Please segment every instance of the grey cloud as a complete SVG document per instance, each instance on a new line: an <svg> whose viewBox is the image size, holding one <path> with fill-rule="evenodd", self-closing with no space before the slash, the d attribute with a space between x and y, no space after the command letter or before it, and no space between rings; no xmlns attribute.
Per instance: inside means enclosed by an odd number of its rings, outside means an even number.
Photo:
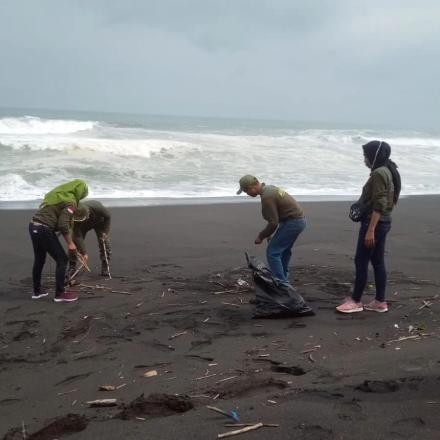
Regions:
<svg viewBox="0 0 440 440"><path fill-rule="evenodd" d="M4 0L0 4L3 69L0 73L0 94L4 105L176 114L254 117L370 123L419 124L435 125L439 114L440 32L437 24L440 18L440 6L437 1L422 0L416 4L411 1L349 1L241 0L219 1L179 0L110 2L102 0L41 0L35 2Z"/></svg>

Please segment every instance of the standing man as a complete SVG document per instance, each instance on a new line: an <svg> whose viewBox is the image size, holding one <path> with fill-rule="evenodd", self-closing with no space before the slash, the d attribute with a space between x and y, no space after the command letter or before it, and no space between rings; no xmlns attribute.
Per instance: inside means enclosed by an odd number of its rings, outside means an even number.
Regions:
<svg viewBox="0 0 440 440"><path fill-rule="evenodd" d="M111 214L99 201L91 200L87 200L79 205L85 210L77 210L82 213L74 216L74 224L72 237L78 251L87 263L88 257L85 244L86 233L93 229L96 234L100 253L101 265L101 275L109 277L109 272L107 263L110 261L111 251L109 236L111 220ZM70 254L70 260L69 275L71 276L76 270L77 258L76 254Z"/></svg>
<svg viewBox="0 0 440 440"><path fill-rule="evenodd" d="M251 197L261 196L262 212L263 218L268 222L265 228L260 232L255 240L255 244L261 244L265 237L269 242L266 253L268 264L274 276L285 283L289 283L289 264L292 254L292 248L299 235L306 227L306 222L303 210L296 200L285 191L275 186L259 182L257 178L251 175L245 175L239 181L240 187L236 194L244 192ZM270 238L274 232L276 233Z"/></svg>

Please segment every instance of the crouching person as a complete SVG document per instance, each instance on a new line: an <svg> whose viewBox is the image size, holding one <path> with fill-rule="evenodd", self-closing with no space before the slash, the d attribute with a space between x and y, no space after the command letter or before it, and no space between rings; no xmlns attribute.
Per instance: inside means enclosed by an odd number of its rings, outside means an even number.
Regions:
<svg viewBox="0 0 440 440"><path fill-rule="evenodd" d="M94 230L97 238L101 263L101 275L109 277L109 269L108 264L111 257L111 247L109 237L111 221L111 215L108 209L103 206L99 201L92 200L88 200L80 204L80 208L74 217L73 236L73 240L78 251L87 264L88 256L85 243L85 239L87 234L90 230ZM70 263L69 272L70 278L77 270L78 264L77 259L77 255L72 253L70 256Z"/></svg>

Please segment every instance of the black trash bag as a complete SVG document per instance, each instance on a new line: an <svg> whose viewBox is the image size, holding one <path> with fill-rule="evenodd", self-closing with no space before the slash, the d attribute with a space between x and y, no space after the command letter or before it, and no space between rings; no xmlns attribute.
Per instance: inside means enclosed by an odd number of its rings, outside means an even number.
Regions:
<svg viewBox="0 0 440 440"><path fill-rule="evenodd" d="M286 284L275 278L269 268L262 262L255 257L246 254L248 266L253 271L253 277L256 287L256 308L252 318L280 318L287 317L310 316L314 315L312 308L308 306L302 296L296 292L290 284Z"/></svg>

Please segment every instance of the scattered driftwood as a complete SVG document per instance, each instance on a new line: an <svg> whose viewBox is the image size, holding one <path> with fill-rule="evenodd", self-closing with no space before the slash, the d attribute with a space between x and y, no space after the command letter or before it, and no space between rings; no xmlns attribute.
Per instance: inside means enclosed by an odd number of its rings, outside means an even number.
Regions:
<svg viewBox="0 0 440 440"><path fill-rule="evenodd" d="M80 262L88 272L91 272L91 270L87 264L87 262L83 256L78 252L76 253L77 257Z"/></svg>
<svg viewBox="0 0 440 440"><path fill-rule="evenodd" d="M105 260L108 274L108 278L111 279L112 279L110 271L108 256L105 240L102 237L101 240L103 247Z"/></svg>
<svg viewBox="0 0 440 440"><path fill-rule="evenodd" d="M217 407L211 406L206 406L206 408L212 411L214 411L225 416L234 420L237 421L239 420L238 416L235 411L233 411L229 413Z"/></svg>
<svg viewBox="0 0 440 440"><path fill-rule="evenodd" d="M420 310L426 307L429 308L435 303L428 301L426 301L424 299L422 306L417 309Z"/></svg>
<svg viewBox="0 0 440 440"><path fill-rule="evenodd" d="M230 423L223 425L226 427L241 427L252 426L256 424L256 423ZM263 427L279 427L279 424L273 424L263 423Z"/></svg>
<svg viewBox="0 0 440 440"><path fill-rule="evenodd" d="M421 333L419 334L410 336L402 337L392 340L386 342L386 345L393 344L391 343L399 342L407 340L416 340L421 339L424 337L432 336L435 334L433 333Z"/></svg>
<svg viewBox="0 0 440 440"><path fill-rule="evenodd" d="M84 267L83 264L80 264L80 267L71 275L69 279L69 283L71 283L75 280L74 279L78 274Z"/></svg>
<svg viewBox="0 0 440 440"><path fill-rule="evenodd" d="M110 385L103 385L99 387L99 390L102 391L114 391L116 390L116 386Z"/></svg>
<svg viewBox="0 0 440 440"><path fill-rule="evenodd" d="M155 370L151 370L146 372L143 374L143 377L153 377L158 375L158 372Z"/></svg>
<svg viewBox="0 0 440 440"><path fill-rule="evenodd" d="M263 423L259 422L259 423L253 425L247 426L241 429L227 432L226 433L218 434L217 438L224 438L239 435L243 433L251 431L256 430L264 426Z"/></svg>
<svg viewBox="0 0 440 440"><path fill-rule="evenodd" d="M211 375L207 375L196 378L193 380L200 380L216 376L218 374L209 374Z"/></svg>
<svg viewBox="0 0 440 440"><path fill-rule="evenodd" d="M220 381L214 382L217 384L228 381L229 380L233 379L239 376L236 375L234 376L233 376L219 380Z"/></svg>
<svg viewBox="0 0 440 440"><path fill-rule="evenodd" d="M182 331L184 332L177 333L169 337L170 340L174 339L180 336L187 334L187 331Z"/></svg>
<svg viewBox="0 0 440 440"><path fill-rule="evenodd" d="M96 399L98 400L89 401L85 402L91 407L109 407L116 406L117 404L117 399Z"/></svg>

